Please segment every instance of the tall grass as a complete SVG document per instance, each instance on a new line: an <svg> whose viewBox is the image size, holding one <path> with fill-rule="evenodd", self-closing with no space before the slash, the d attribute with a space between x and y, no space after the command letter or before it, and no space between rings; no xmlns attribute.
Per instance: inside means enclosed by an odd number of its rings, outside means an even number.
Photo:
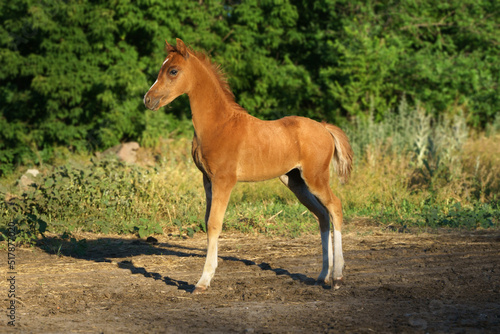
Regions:
<svg viewBox="0 0 500 334"><path fill-rule="evenodd" d="M419 105L411 109L403 99L397 112L388 113L383 121L377 123L371 118L357 120L347 131L358 158L352 182L343 189L344 203L345 210L351 215L360 215L364 214L392 223L396 221L406 225L455 225L455 221L461 217L449 217L449 212L459 208L458 216L469 217L479 214L475 222L471 220L462 225L469 227L498 225L499 212L500 168L500 144L498 132L490 130L488 136L472 132L466 125L466 118L460 110L454 115L437 119L430 117Z"/></svg>
<svg viewBox="0 0 500 334"><path fill-rule="evenodd" d="M453 116L434 119L418 106L410 107L403 101L398 110L388 114L382 122L375 122L372 118L358 119L346 128L355 152L355 166L349 184L341 186L332 171L331 187L342 200L347 224L350 218L362 216L402 230L414 226L422 227L455 226L471 228L499 227L500 153L500 136L493 126L484 134L477 134L467 128L464 114L458 112ZM201 175L192 162L190 137L157 140L153 149L141 149L140 156L145 165L129 165L113 160L91 160L87 157L68 156L62 165L41 167L41 174L28 189L21 190L12 179L0 179L0 190L5 198L0 203L0 231L5 235L8 222L14 221L19 228L19 241L34 240L40 232L69 233L79 231L89 231L105 233L135 233L142 237L159 232L188 235L204 229L205 201ZM265 182L238 184L233 191L225 218L225 229L293 236L319 229L313 216L277 179Z"/></svg>

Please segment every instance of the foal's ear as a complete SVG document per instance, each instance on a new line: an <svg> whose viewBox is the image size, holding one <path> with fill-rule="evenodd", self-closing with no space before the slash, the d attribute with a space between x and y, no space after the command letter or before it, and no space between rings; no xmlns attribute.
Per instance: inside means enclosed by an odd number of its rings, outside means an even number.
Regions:
<svg viewBox="0 0 500 334"><path fill-rule="evenodd" d="M176 50L176 48L168 43L166 39L165 41L166 45L165 50L166 48L167 53L175 52Z"/></svg>
<svg viewBox="0 0 500 334"><path fill-rule="evenodd" d="M177 38L176 41L177 44L176 45L177 52L179 52L186 60L189 56L188 50L185 44L181 39Z"/></svg>

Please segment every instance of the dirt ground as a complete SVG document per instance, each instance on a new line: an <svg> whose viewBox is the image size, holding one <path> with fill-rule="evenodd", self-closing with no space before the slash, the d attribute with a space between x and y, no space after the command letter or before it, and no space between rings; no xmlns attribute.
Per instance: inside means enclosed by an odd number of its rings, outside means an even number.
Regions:
<svg viewBox="0 0 500 334"><path fill-rule="evenodd" d="M319 233L293 239L223 232L219 245L219 266L211 287L204 295L194 295L190 293L201 273L204 260L206 241L203 232L186 239L171 235L160 236L155 244L124 236L80 235L87 243L68 242L59 249L55 240L31 249L17 249L16 302L16 327L7 327L7 316L2 317L0 332L45 333L223 333L227 332L248 333L367 333L371 332L492 333L500 333L500 230L468 231L437 231L430 233L399 233L355 221L349 223L344 234L345 285L338 291L313 283L321 268L321 250ZM7 281L3 279L0 286L3 311L8 306ZM0 269L6 277L6 251L0 251Z"/></svg>

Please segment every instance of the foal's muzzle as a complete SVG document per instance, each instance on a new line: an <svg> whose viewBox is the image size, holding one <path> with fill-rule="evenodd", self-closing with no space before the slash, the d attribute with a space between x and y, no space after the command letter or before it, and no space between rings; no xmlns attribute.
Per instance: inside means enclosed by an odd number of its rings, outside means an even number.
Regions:
<svg viewBox="0 0 500 334"><path fill-rule="evenodd" d="M144 97L144 103L147 108L151 110L157 110L159 109L160 99L156 99L151 97L147 92L146 95Z"/></svg>

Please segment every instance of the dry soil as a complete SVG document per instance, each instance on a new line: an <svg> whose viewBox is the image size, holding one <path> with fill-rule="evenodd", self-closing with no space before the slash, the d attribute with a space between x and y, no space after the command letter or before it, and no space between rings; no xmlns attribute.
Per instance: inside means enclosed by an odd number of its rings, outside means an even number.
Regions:
<svg viewBox="0 0 500 334"><path fill-rule="evenodd" d="M344 233L345 285L336 291L327 286L315 285L315 279L321 269L321 250L319 234L302 236L295 239L230 233L222 233L219 245L219 266L211 287L204 295L194 295L190 293L200 275L204 261L206 241L204 233L197 233L192 239L166 235L158 237L158 243L149 243L131 237L83 234L77 237L86 239L86 243L65 241L59 249L59 241L50 238L36 247L16 249L16 327L7 326L7 316L2 317L0 332L45 333L233 333L350 333L402 333L422 332L441 333L500 333L500 230L466 231L434 231L430 233L399 233L356 221L348 224L348 232ZM9 305L7 280L3 280L0 287L3 310ZM0 254L0 268L3 277L8 277L6 263L7 253L4 249Z"/></svg>

